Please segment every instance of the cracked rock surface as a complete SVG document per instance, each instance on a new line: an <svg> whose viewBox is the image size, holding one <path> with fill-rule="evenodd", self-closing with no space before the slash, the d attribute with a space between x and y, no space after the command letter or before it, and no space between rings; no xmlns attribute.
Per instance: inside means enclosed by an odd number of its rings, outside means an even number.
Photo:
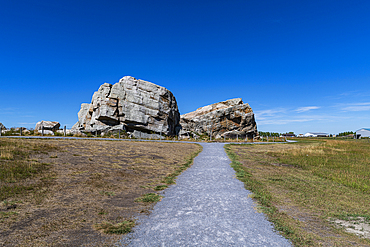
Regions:
<svg viewBox="0 0 370 247"><path fill-rule="evenodd" d="M180 175L175 184L164 191L162 201L158 202L149 216L140 220L140 224L133 229L134 231L123 238L117 245L122 246L241 246L292 246L290 242L274 231L272 224L268 221L263 214L256 211L254 202L247 196L251 193L244 188L244 184L236 179L234 170L229 166L231 162L224 151L223 144L215 143L204 143L202 152L194 159L194 164Z"/></svg>
<svg viewBox="0 0 370 247"><path fill-rule="evenodd" d="M180 127L179 126L180 116L176 100L174 96L168 89L146 81L133 78L134 77L126 76L114 84L104 83L100 87L93 95L91 103L86 103L82 104L78 116L78 122L71 128L74 130L89 132L102 132L116 130L124 130L137 138L144 138L155 137L159 134L164 134L168 136L174 136Z"/></svg>
<svg viewBox="0 0 370 247"><path fill-rule="evenodd" d="M257 135L257 125L255 121L253 110L248 103L243 103L242 98L235 98L202 107L193 112L188 113L180 116L180 122L182 129L179 134L183 136L191 136L207 134L217 139L224 138L252 138Z"/></svg>

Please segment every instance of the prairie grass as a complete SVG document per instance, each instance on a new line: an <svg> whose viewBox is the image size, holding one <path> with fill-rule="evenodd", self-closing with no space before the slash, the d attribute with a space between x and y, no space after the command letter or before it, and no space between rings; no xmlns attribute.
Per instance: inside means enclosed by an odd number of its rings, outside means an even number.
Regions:
<svg viewBox="0 0 370 247"><path fill-rule="evenodd" d="M135 202L152 203L160 201L163 196L159 195L155 193L147 193L136 199L135 198Z"/></svg>
<svg viewBox="0 0 370 247"><path fill-rule="evenodd" d="M346 186L366 192L370 192L370 143L363 141L352 141L328 140L318 145L311 145L304 147L300 147L298 146L291 150L284 150L271 153L271 155L275 156L280 163L285 163L294 165L303 169L311 171L313 175L314 175L337 182Z"/></svg>
<svg viewBox="0 0 370 247"><path fill-rule="evenodd" d="M158 191L166 189L168 186L166 185L159 185L155 187L154 190Z"/></svg>
<svg viewBox="0 0 370 247"><path fill-rule="evenodd" d="M6 159L0 159L0 163L2 167L13 162L21 162L33 172L25 169L28 173L23 176L15 173L6 176L6 181L0 181L0 189L9 188L0 205L0 212L6 212L0 215L0 241L6 246L47 246L51 245L76 246L111 246L122 237L118 234L127 233L135 223L130 220L140 213L148 213L159 196L156 191L166 188L167 184L161 182L168 174L174 180L179 171L190 165L189 157L194 157L193 153L199 153L201 146L192 144L178 143L120 142L93 140L48 140L40 139L32 140L0 138ZM138 198L142 198L143 202L134 202ZM8 212L18 212L13 214ZM155 195L146 195L151 193Z"/></svg>
<svg viewBox="0 0 370 247"><path fill-rule="evenodd" d="M30 160L29 158L31 154L50 151L55 149L55 147L51 145L42 144L34 142L25 142L21 140L13 140L5 138L1 138L0 141L0 191L0 200L2 201L17 194L23 193L27 193L35 189L39 185L35 184L22 184L28 178L33 177L45 171L49 168L49 164L45 163L40 163L35 160Z"/></svg>
<svg viewBox="0 0 370 247"><path fill-rule="evenodd" d="M354 217L370 218L370 210L369 205L370 199L369 182L370 178L369 169L370 145L367 141L353 140L349 141L324 139L309 139L302 142L291 144L257 145L227 145L226 150L232 161L232 165L236 172L237 178L244 182L247 189L253 192L252 196L259 204L258 209L265 213L274 224L276 229L283 235L291 240L295 246L370 246L370 241L340 229L332 222L336 219L347 219Z"/></svg>
<svg viewBox="0 0 370 247"><path fill-rule="evenodd" d="M100 230L107 234L125 234L131 232L131 230L135 225L135 221L131 220L126 220L120 223L114 224L113 224L109 222L105 222L98 224L95 225L95 229Z"/></svg>

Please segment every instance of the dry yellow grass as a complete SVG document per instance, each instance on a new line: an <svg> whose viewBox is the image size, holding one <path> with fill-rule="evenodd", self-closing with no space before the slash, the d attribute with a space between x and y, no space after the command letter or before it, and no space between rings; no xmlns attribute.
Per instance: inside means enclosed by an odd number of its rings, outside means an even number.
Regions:
<svg viewBox="0 0 370 247"><path fill-rule="evenodd" d="M200 150L200 146L193 144L108 141L86 140L8 140L1 137L0 141L17 146L14 150L28 150L30 156L24 158L24 165L43 164L49 164L46 169L26 178L20 178L14 183L10 181L2 181L0 185L20 187L20 193L10 194L4 198L0 206L0 210L8 214L0 214L0 245L11 246L43 246L56 245L75 246L88 245L92 243L101 246L117 241L118 237L97 230L93 227L102 224L116 226L122 226L122 222L142 213L148 213L151 205L134 201L146 193L156 193L155 187L166 185L161 181L169 174L173 174L188 162L188 158ZM4 164L10 160L0 159L0 166ZM34 189L26 190L31 184ZM22 157L15 154L15 158Z"/></svg>
<svg viewBox="0 0 370 247"><path fill-rule="evenodd" d="M358 141L326 140L319 139L293 144L255 145L230 145L229 150L233 159L241 165L238 166L240 178L245 181L247 188L254 192L254 196L261 204L261 210L267 213L280 231L293 241L295 246L370 246L370 241L337 228L336 224L332 223L335 219L360 218L366 219L370 224L370 210L369 206L370 196L369 186L370 182L370 144L366 141Z"/></svg>

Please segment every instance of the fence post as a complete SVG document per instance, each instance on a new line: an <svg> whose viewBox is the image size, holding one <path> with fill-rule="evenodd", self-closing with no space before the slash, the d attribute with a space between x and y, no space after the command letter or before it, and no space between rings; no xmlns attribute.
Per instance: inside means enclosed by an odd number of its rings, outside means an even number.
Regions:
<svg viewBox="0 0 370 247"><path fill-rule="evenodd" d="M120 140L120 134L121 130L119 128L119 136L118 136Z"/></svg>
<svg viewBox="0 0 370 247"><path fill-rule="evenodd" d="M66 126L64 126L64 138L66 135Z"/></svg>
<svg viewBox="0 0 370 247"><path fill-rule="evenodd" d="M22 127L20 127L20 136L22 136Z"/></svg>
<svg viewBox="0 0 370 247"><path fill-rule="evenodd" d="M44 134L44 126L43 125L41 126L42 132L42 137Z"/></svg>
<svg viewBox="0 0 370 247"><path fill-rule="evenodd" d="M0 137L2 134L2 127L0 125Z"/></svg>
<svg viewBox="0 0 370 247"><path fill-rule="evenodd" d="M160 140L162 140L162 130L160 130Z"/></svg>
<svg viewBox="0 0 370 247"><path fill-rule="evenodd" d="M238 133L237 135L237 143L238 141Z"/></svg>

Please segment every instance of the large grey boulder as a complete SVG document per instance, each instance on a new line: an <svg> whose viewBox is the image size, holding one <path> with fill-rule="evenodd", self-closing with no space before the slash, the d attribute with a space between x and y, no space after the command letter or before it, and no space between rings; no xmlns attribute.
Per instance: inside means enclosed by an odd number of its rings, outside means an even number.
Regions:
<svg viewBox="0 0 370 247"><path fill-rule="evenodd" d="M172 93L165 88L147 81L139 80L129 76L125 76L113 85L105 82L93 95L91 103L86 103L82 104L78 116L78 121L71 129L86 132L95 132L102 133L112 131L124 130L128 133L138 138L143 136L147 137L156 136L161 133L168 136L172 136L176 135L180 128L179 124L180 118L176 100Z"/></svg>
<svg viewBox="0 0 370 247"><path fill-rule="evenodd" d="M244 104L241 98L236 98L217 103L199 108L196 111L181 115L181 119L180 123L182 127L180 134L182 137L190 136L188 137L206 135L212 135L212 137L217 139L222 138L238 138L252 138L257 135L257 127L252 109L247 103Z"/></svg>
<svg viewBox="0 0 370 247"><path fill-rule="evenodd" d="M50 135L51 133L49 132L54 132L58 130L60 126L60 123L56 121L40 121L39 123L38 121L35 127L35 131L38 131L40 134L42 131L42 126L44 130L44 134L46 133L45 131L47 131Z"/></svg>

